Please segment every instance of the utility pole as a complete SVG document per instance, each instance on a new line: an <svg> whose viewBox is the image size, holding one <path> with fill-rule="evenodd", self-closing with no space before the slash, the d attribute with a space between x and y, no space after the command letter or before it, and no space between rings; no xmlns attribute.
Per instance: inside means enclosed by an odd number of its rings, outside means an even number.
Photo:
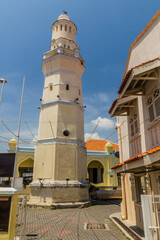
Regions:
<svg viewBox="0 0 160 240"><path fill-rule="evenodd" d="M7 84L7 80L4 78L0 78L0 83L2 83L2 87L0 99L0 104L1 106L3 92L4 90L4 86L6 82Z"/></svg>
<svg viewBox="0 0 160 240"><path fill-rule="evenodd" d="M15 187L16 172L17 164L17 157L18 153L19 141L20 132L21 122L22 111L23 99L24 91L25 81L25 77L24 75L23 82L22 91L21 100L20 111L19 118L18 129L17 144L16 149L15 160L13 174L13 187Z"/></svg>

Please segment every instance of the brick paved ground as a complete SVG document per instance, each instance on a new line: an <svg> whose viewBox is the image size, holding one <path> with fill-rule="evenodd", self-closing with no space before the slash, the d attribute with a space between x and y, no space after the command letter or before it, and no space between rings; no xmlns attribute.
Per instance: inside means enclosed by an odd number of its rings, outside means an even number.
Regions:
<svg viewBox="0 0 160 240"><path fill-rule="evenodd" d="M108 201L97 201L96 205L86 208L52 210L38 209L26 208L26 234L37 234L37 237L26 237L24 231L24 210L20 210L17 218L17 222L20 226L16 226L16 236L20 236L20 240L31 240L35 239L48 240L106 240L125 240L126 238L118 228L110 221L109 216L113 213L121 211L119 205L115 204L116 202ZM106 224L107 228L105 229L98 229L94 230L90 229L85 230L84 228L87 223L101 223Z"/></svg>

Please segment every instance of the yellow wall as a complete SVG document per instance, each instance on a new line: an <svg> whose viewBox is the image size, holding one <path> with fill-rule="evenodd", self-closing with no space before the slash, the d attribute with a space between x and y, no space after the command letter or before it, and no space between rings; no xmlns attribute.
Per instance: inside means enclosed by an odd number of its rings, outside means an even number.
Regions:
<svg viewBox="0 0 160 240"><path fill-rule="evenodd" d="M18 198L18 194L14 194L16 195L0 195L3 196L12 197L11 204L10 215L9 219L9 223L8 232L0 232L0 240L14 240L15 233L16 217L17 210Z"/></svg>
<svg viewBox="0 0 160 240"><path fill-rule="evenodd" d="M104 187L108 188L111 187L118 186L117 175L116 173L115 173L111 170L112 166L113 166L119 163L119 159L114 156L113 154L107 155L96 155L98 154L89 155L88 153L87 158L87 171L88 169L89 163L92 168L98 168L97 163L98 162L103 166L104 171L103 172L103 181L102 183L94 184L93 183L91 184L97 187ZM19 167L34 167L34 152L18 152L17 163L17 177L19 177ZM27 188L26 187L25 191L29 192L29 189ZM89 178L88 174L88 170L87 173L87 178ZM112 175L114 177L109 177ZM95 162L93 161L98 161L96 162Z"/></svg>
<svg viewBox="0 0 160 240"><path fill-rule="evenodd" d="M18 178L19 176L19 167L33 167L34 163L34 153L24 152L18 152L17 161L17 170L16 174Z"/></svg>
<svg viewBox="0 0 160 240"><path fill-rule="evenodd" d="M91 184L97 187L107 187L105 188L111 187L118 186L117 175L117 174L112 171L111 168L113 166L119 163L119 159L117 158L113 155L96 155L92 154L94 155L87 155L87 178L89 178L88 169L89 165L90 166L93 168L97 168L97 162L95 162L93 161L97 161L101 164L102 164L104 170L103 171L103 182L101 183L96 184L92 183ZM109 177L112 175L114 177Z"/></svg>
<svg viewBox="0 0 160 240"><path fill-rule="evenodd" d="M25 151L22 150L18 152L17 159L16 177L19 177L19 167L34 167L34 154L33 149L31 153L31 151L28 150L30 149L25 149ZM30 188L28 184L26 187L26 188L23 189L21 193L22 194L30 194ZM11 148L13 149L9 149L8 152L12 153L15 152L15 149ZM16 147L16 146L17 145L13 146ZM26 151L27 150L29 151Z"/></svg>

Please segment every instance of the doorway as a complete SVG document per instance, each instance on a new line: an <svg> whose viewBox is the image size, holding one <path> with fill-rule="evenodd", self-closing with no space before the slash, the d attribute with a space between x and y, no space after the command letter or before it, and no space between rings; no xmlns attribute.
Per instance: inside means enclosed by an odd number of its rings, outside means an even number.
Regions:
<svg viewBox="0 0 160 240"><path fill-rule="evenodd" d="M104 170L102 164L98 161L92 161L88 166L89 182L96 184L104 182L103 181L103 174Z"/></svg>

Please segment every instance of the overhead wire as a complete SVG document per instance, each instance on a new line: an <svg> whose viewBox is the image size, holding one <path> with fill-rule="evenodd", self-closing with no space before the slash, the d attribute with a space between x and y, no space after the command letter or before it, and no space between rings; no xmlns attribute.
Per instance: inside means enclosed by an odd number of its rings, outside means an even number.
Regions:
<svg viewBox="0 0 160 240"><path fill-rule="evenodd" d="M107 140L112 136L114 136L112 135L118 131L116 130L115 130L109 135L110 136L106 138L103 140Z"/></svg>
<svg viewBox="0 0 160 240"><path fill-rule="evenodd" d="M143 121L135 128L127 134L124 136L113 142L115 142L115 143L119 141L120 141L126 137L130 135L138 128L139 128L139 125L140 126L146 121L148 121L148 119L146 119Z"/></svg>
<svg viewBox="0 0 160 240"><path fill-rule="evenodd" d="M100 122L100 119L99 119L96 125L96 126L90 136L86 141L90 140L98 126Z"/></svg>
<svg viewBox="0 0 160 240"><path fill-rule="evenodd" d="M9 143L5 141L2 141L0 140L1 143Z"/></svg>
<svg viewBox="0 0 160 240"><path fill-rule="evenodd" d="M8 141L9 141L9 139L5 137L1 136L0 137L0 138L4 139Z"/></svg>
<svg viewBox="0 0 160 240"><path fill-rule="evenodd" d="M12 131L11 131L9 127L7 127L7 125L1 120L2 123L6 128L9 132L17 138L16 134ZM23 139L19 138L19 140L25 143L29 144L34 145L35 142L31 141L24 141Z"/></svg>
<svg viewBox="0 0 160 240"><path fill-rule="evenodd" d="M53 137L54 139L55 137L53 129L52 122L49 120L50 125Z"/></svg>
<svg viewBox="0 0 160 240"><path fill-rule="evenodd" d="M33 134L26 120L25 123L29 131L33 137L34 138L37 140L36 136Z"/></svg>

